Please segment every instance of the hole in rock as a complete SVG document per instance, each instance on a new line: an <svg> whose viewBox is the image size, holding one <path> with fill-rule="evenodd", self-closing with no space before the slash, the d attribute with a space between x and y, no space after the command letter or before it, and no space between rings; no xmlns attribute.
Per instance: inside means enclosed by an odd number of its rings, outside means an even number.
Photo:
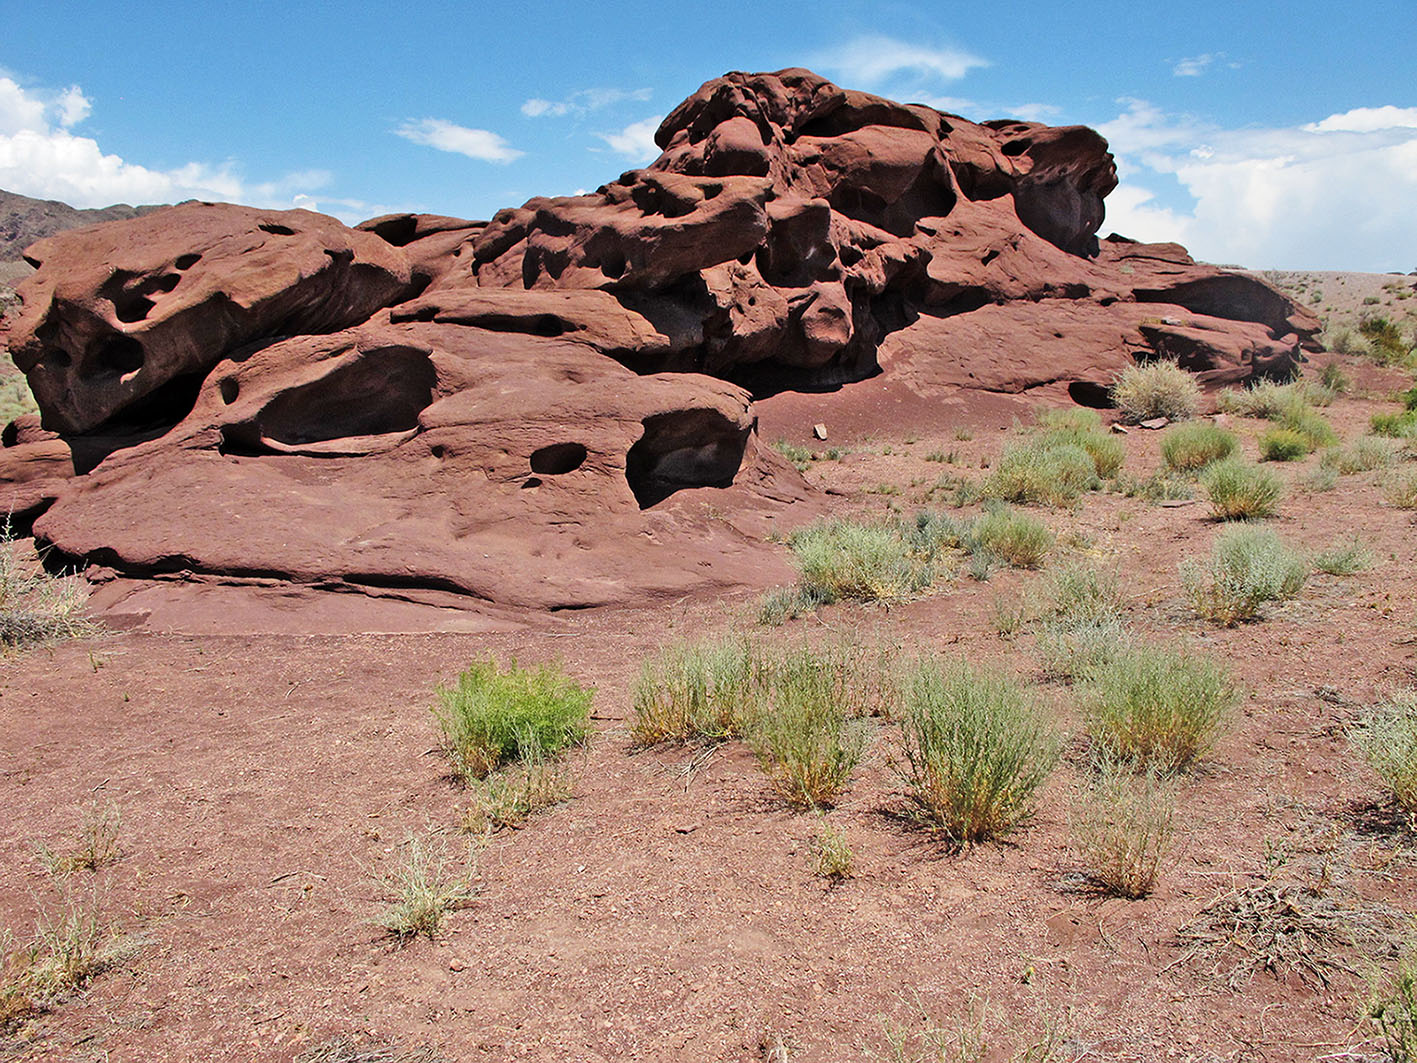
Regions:
<svg viewBox="0 0 1417 1063"><path fill-rule="evenodd" d="M258 226L259 230L275 235L286 236L291 236L295 235L294 230L286 226L275 223L263 223Z"/></svg>
<svg viewBox="0 0 1417 1063"><path fill-rule="evenodd" d="M142 321L156 305L152 300L140 295L134 295L115 300L114 305L116 318L122 323L133 323Z"/></svg>
<svg viewBox="0 0 1417 1063"><path fill-rule="evenodd" d="M613 279L618 279L625 273L627 266L625 256L617 251L603 256L600 267L603 274Z"/></svg>
<svg viewBox="0 0 1417 1063"><path fill-rule="evenodd" d="M549 445L538 449L530 457L530 467L534 473L545 475L559 475L568 473L580 467L587 457L587 448L580 443L570 442Z"/></svg>
<svg viewBox="0 0 1417 1063"><path fill-rule="evenodd" d="M1109 390L1106 386L1091 381L1074 381L1069 384L1067 389L1070 397L1076 404L1096 409L1110 409L1114 407Z"/></svg>
<svg viewBox="0 0 1417 1063"><path fill-rule="evenodd" d="M444 446L440 445L433 445L430 449L430 455L436 459L442 459L445 455L446 451Z"/></svg>
<svg viewBox="0 0 1417 1063"><path fill-rule="evenodd" d="M235 401L239 394L239 384L235 379L227 377L221 380L218 385L220 395L224 403L229 405Z"/></svg>
<svg viewBox="0 0 1417 1063"><path fill-rule="evenodd" d="M542 480L535 476L530 476L520 484L521 489L530 489L539 487L542 483Z"/></svg>
<svg viewBox="0 0 1417 1063"><path fill-rule="evenodd" d="M436 371L425 351L407 347L388 347L364 352L356 360L335 369L322 379L285 391L273 399L257 417L263 437L292 446L350 437L408 431L417 427L419 414L433 402L437 380Z"/></svg>
<svg viewBox="0 0 1417 1063"><path fill-rule="evenodd" d="M180 271L185 271L189 269L202 259L201 253L192 253L179 256L174 263L174 267Z"/></svg>
<svg viewBox="0 0 1417 1063"><path fill-rule="evenodd" d="M1001 148L1002 153L1007 156L1014 157L1023 153L1030 146L1030 142L1025 139L1018 139L1007 142Z"/></svg>
<svg viewBox="0 0 1417 1063"><path fill-rule="evenodd" d="M142 345L135 339L129 336L119 334L108 339L98 351L94 357L95 364L99 372L117 375L125 375L141 368L144 364L145 356Z"/></svg>
<svg viewBox="0 0 1417 1063"><path fill-rule="evenodd" d="M626 461L626 479L641 509L651 507L679 490L695 487L730 487L741 464L750 429L741 428L717 411L708 409L692 409L654 415L643 420L644 434L629 450Z"/></svg>

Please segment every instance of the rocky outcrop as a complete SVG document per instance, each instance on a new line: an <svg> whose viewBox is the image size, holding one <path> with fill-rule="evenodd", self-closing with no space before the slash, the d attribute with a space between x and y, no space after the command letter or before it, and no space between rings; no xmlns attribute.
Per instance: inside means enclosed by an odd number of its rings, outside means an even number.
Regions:
<svg viewBox="0 0 1417 1063"><path fill-rule="evenodd" d="M663 120L657 162L583 196L535 199L486 221L395 214L349 229L323 216L198 203L39 242L9 343L38 396L45 424L10 432L0 453L0 474L59 556L146 577L302 584L363 593L565 609L745 580L760 554L750 527L809 494L794 470L755 439L754 394L836 387L885 371L920 396L1042 391L1100 405L1115 374L1134 361L1168 356L1214 383L1290 373L1319 327L1314 317L1256 279L1194 263L1180 247L1096 238L1116 172L1105 141L1092 130L1013 122L983 123L842 89L804 70L731 75L709 82Z"/></svg>

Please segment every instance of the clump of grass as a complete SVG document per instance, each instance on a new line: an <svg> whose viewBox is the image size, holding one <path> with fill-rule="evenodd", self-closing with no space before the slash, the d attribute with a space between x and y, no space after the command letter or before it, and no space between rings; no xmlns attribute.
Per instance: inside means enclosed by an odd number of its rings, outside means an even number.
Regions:
<svg viewBox="0 0 1417 1063"><path fill-rule="evenodd" d="M1105 756L1098 759L1086 783L1076 797L1071 822L1074 844L1089 880L1102 892L1129 899L1139 899L1152 893L1162 862L1169 851L1174 831L1176 796L1174 779L1151 768L1138 773L1129 765Z"/></svg>
<svg viewBox="0 0 1417 1063"><path fill-rule="evenodd" d="M769 703L754 719L746 737L774 788L791 806L804 809L832 806L846 787L865 750L870 732L866 722L849 717L845 705L834 697L835 678L821 668L811 654L791 655L774 677Z"/></svg>
<svg viewBox="0 0 1417 1063"><path fill-rule="evenodd" d="M1409 364L1415 348L1404 339L1399 325L1382 316L1373 316L1360 322L1359 331L1367 342L1370 356L1383 365Z"/></svg>
<svg viewBox="0 0 1417 1063"><path fill-rule="evenodd" d="M1153 503L1171 500L1188 500L1195 496L1192 483L1186 478L1165 470L1160 470L1143 479L1130 478L1124 474L1118 478L1118 487L1122 494L1128 497L1140 498Z"/></svg>
<svg viewBox="0 0 1417 1063"><path fill-rule="evenodd" d="M809 865L814 875L836 883L852 877L854 873L854 857L844 830L823 820L817 833L812 840L809 856Z"/></svg>
<svg viewBox="0 0 1417 1063"><path fill-rule="evenodd" d="M1123 421L1131 424L1162 417L1174 420L1186 420L1194 417L1199 407L1200 389L1194 377L1173 362L1163 360L1124 369L1112 386L1110 392L1114 406L1119 410Z"/></svg>
<svg viewBox="0 0 1417 1063"><path fill-rule="evenodd" d="M1336 445L1339 441L1339 437L1329 422L1315 410L1303 405L1295 404L1281 411L1275 420L1280 429L1293 432L1307 442L1309 452L1318 447Z"/></svg>
<svg viewBox="0 0 1417 1063"><path fill-rule="evenodd" d="M1036 647L1044 677L1074 681L1080 679L1126 650L1130 644L1130 636L1122 622L1115 618L1073 622L1057 618L1047 618L1039 624L1036 634Z"/></svg>
<svg viewBox="0 0 1417 1063"><path fill-rule="evenodd" d="M888 522L865 522L841 518L816 523L794 533L789 540L800 575L800 587L824 605L842 600L876 601L894 601L923 590L934 578L933 570L913 556L896 523Z"/></svg>
<svg viewBox="0 0 1417 1063"><path fill-rule="evenodd" d="M1313 565L1316 570L1335 576L1349 576L1370 568L1374 560L1373 555L1357 537L1345 543L1336 543L1313 557Z"/></svg>
<svg viewBox="0 0 1417 1063"><path fill-rule="evenodd" d="M1024 601L1016 599L1008 600L996 595L992 601L990 610L993 628L1001 638L1012 639L1020 633L1028 619L1029 609Z"/></svg>
<svg viewBox="0 0 1417 1063"><path fill-rule="evenodd" d="M1039 567L1054 544L1054 535L1041 521L1027 514L1004 507L998 507L987 512L970 527L965 538L966 546L971 553L984 554L1015 567L1024 568Z"/></svg>
<svg viewBox="0 0 1417 1063"><path fill-rule="evenodd" d="M381 890L390 900L386 909L375 919L375 923L401 942L420 936L435 938L449 912L468 906L476 892L474 881L475 867L465 867L448 854L446 844L422 839L411 835L405 844L402 862L393 872L384 876L379 883Z"/></svg>
<svg viewBox="0 0 1417 1063"><path fill-rule="evenodd" d="M1312 452L1313 446L1308 437L1294 430L1276 427L1268 430L1261 434L1258 440L1259 449L1262 460L1284 462L1298 460Z"/></svg>
<svg viewBox="0 0 1417 1063"><path fill-rule="evenodd" d="M1397 692L1367 715L1360 725L1350 731L1349 739L1380 777L1410 821L1417 823L1417 690L1405 689Z"/></svg>
<svg viewBox="0 0 1417 1063"><path fill-rule="evenodd" d="M1406 439L1417 435L1417 411L1405 410L1398 412L1375 413L1370 419L1370 429L1373 434L1382 437Z"/></svg>
<svg viewBox="0 0 1417 1063"><path fill-rule="evenodd" d="M548 758L529 743L519 764L493 774L471 786L472 800L463 813L461 827L469 834L484 835L505 829L519 829L532 818L570 799L573 791L573 779L570 771L561 761Z"/></svg>
<svg viewBox="0 0 1417 1063"><path fill-rule="evenodd" d="M1141 767L1165 773L1189 769L1212 748L1224 721L1239 700L1239 691L1225 670L1207 659L1161 647L1136 647L1123 652L1092 670L1083 681L1083 708L1090 736L1105 754Z"/></svg>
<svg viewBox="0 0 1417 1063"><path fill-rule="evenodd" d="M1179 425L1168 430L1161 440L1161 454L1167 466L1176 471L1193 472L1233 454L1239 443L1235 435L1213 424L1197 422Z"/></svg>
<svg viewBox="0 0 1417 1063"><path fill-rule="evenodd" d="M67 852L57 853L44 844L39 847L39 857L49 874L61 877L79 871L95 871L118 858L118 837L121 820L119 809L112 802L95 799L86 810L80 827L77 846Z"/></svg>
<svg viewBox="0 0 1417 1063"><path fill-rule="evenodd" d="M1086 622L1092 623L1120 618L1122 608L1122 597L1117 573L1088 562L1076 561L1050 571L1046 587L1051 612L1061 619L1074 623Z"/></svg>
<svg viewBox="0 0 1417 1063"><path fill-rule="evenodd" d="M1012 678L975 669L962 662L943 668L929 661L916 670L909 685L901 732L903 763L901 770L913 814L960 844L972 844L1010 831L1032 815L1034 793L1050 775L1059 754L1059 739L1030 694Z"/></svg>
<svg viewBox="0 0 1417 1063"><path fill-rule="evenodd" d="M36 924L33 939L18 945L8 931L0 933L0 1032L33 1014L43 1012L83 988L97 976L127 961L140 948L141 941L122 932L100 916L95 898L81 899L65 891L61 909L55 914L42 916Z"/></svg>
<svg viewBox="0 0 1417 1063"><path fill-rule="evenodd" d="M1243 520L1267 517L1274 514L1283 492L1281 482L1273 473L1235 458L1228 458L1211 465L1201 473L1200 480L1209 500L1213 514L1221 520Z"/></svg>
<svg viewBox="0 0 1417 1063"><path fill-rule="evenodd" d="M1267 379L1255 382L1252 386L1242 389L1227 389L1218 396L1220 410L1233 415L1273 420L1278 420L1313 405L1329 405L1333 399L1333 391L1298 380L1282 383Z"/></svg>
<svg viewBox="0 0 1417 1063"><path fill-rule="evenodd" d="M469 782L481 779L503 764L522 757L530 746L543 755L554 756L566 747L584 743L589 734L589 712L594 689L584 688L558 668L547 664L534 669L520 669L514 664L505 672L493 660L475 663L461 674L455 687L437 687L438 706L432 709L443 733L443 747L459 776Z"/></svg>
<svg viewBox="0 0 1417 1063"><path fill-rule="evenodd" d="M1079 446L1092 458L1097 477L1108 478L1115 476L1125 460L1125 447L1122 441L1109 434L1103 427L1100 416L1094 410L1077 407L1068 409L1044 411L1038 418L1039 442L1046 447Z"/></svg>
<svg viewBox="0 0 1417 1063"><path fill-rule="evenodd" d="M1349 475L1377 470L1391 466L1396 460L1396 448L1384 438L1370 435L1361 437L1349 445L1326 449L1320 456L1321 466L1333 468L1339 475Z"/></svg>
<svg viewBox="0 0 1417 1063"><path fill-rule="evenodd" d="M633 692L633 717L629 727L635 743L644 747L662 742L719 741L742 735L745 723L758 698L765 666L752 644L744 639L726 639L670 646L643 666Z"/></svg>
<svg viewBox="0 0 1417 1063"><path fill-rule="evenodd" d="M1395 471L1386 477L1383 484L1384 493L1388 502L1397 507L1407 509L1417 509L1417 472L1410 468Z"/></svg>
<svg viewBox="0 0 1417 1063"><path fill-rule="evenodd" d="M1322 368L1319 379L1321 386L1335 395L1348 392L1351 386L1351 382L1348 376L1336 362L1330 362Z"/></svg>
<svg viewBox="0 0 1417 1063"><path fill-rule="evenodd" d="M1302 556L1284 545L1278 536L1268 529L1237 527L1228 529L1216 538L1208 562L1203 566L1191 561L1183 562L1180 568L1183 585L1198 616L1229 626L1257 617L1265 602L1289 600L1297 596L1307 578L1308 564Z"/></svg>
<svg viewBox="0 0 1417 1063"><path fill-rule="evenodd" d="M23 648L88 635L94 627L85 612L86 596L79 579L47 573L36 558L27 558L7 519L0 527L0 648Z"/></svg>
<svg viewBox="0 0 1417 1063"><path fill-rule="evenodd" d="M787 587L779 587L766 592L760 600L757 618L758 624L766 626L780 626L789 620L813 613L824 603L815 592L797 585Z"/></svg>
<svg viewBox="0 0 1417 1063"><path fill-rule="evenodd" d="M1376 1027L1388 1060L1392 1063L1412 1063L1417 1060L1417 951L1408 950L1400 959L1396 971L1386 983L1374 983L1364 1010L1365 1015Z"/></svg>
<svg viewBox="0 0 1417 1063"><path fill-rule="evenodd" d="M985 485L986 494L991 497L1013 502L1060 506L1070 503L1099 484L1095 463L1086 450L1075 444L1047 445L1037 440L1030 440L1023 443L1007 446Z"/></svg>
<svg viewBox="0 0 1417 1063"><path fill-rule="evenodd" d="M786 458L801 472L805 472L811 463L812 453L808 448L793 444L783 439L773 442L772 447Z"/></svg>

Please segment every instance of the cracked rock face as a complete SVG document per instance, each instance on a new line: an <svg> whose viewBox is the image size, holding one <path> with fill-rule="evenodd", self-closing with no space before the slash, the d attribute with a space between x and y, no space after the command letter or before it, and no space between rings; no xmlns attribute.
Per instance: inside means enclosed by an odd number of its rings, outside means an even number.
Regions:
<svg viewBox="0 0 1417 1063"><path fill-rule="evenodd" d="M1211 383L1290 373L1320 326L1314 316L1257 280L1193 262L1181 247L1096 238L1116 173L1105 141L1092 130L1007 121L982 124L840 88L804 70L730 75L709 82L666 117L657 135L661 158L585 196L534 199L485 221L397 214L350 229L322 215L192 203L39 241L8 343L38 398L44 423L13 425L0 449L0 479L11 504L62 556L99 563L123 575L313 587L443 602L569 608L746 581L763 556L746 530L790 504L813 504L799 476L755 438L754 394L841 386L886 371L926 398L973 390L1064 395L1095 404L1118 371L1135 360L1170 356Z"/></svg>

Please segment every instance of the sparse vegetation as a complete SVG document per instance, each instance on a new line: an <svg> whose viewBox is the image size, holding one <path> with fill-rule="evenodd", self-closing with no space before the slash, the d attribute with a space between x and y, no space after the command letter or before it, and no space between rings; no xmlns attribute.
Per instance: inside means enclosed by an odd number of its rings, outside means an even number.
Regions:
<svg viewBox="0 0 1417 1063"><path fill-rule="evenodd" d="M1233 454L1238 444L1236 437L1231 433L1212 424L1198 422L1178 425L1168 430L1161 440L1161 455L1169 468L1183 472L1193 472Z"/></svg>
<svg viewBox="0 0 1417 1063"><path fill-rule="evenodd" d="M433 711L443 732L443 747L459 776L469 782L485 778L491 771L534 750L537 755L554 756L566 747L583 743L589 734L589 713L594 690L584 688L558 668L547 664L534 669L520 669L514 664L504 672L493 660L474 663L460 675L456 686L437 688L438 705Z"/></svg>
<svg viewBox="0 0 1417 1063"><path fill-rule="evenodd" d="M901 769L913 815L960 844L971 844L1008 832L1028 818L1032 811L1034 793L1050 774L1058 757L1059 740L1030 693L1010 677L974 669L962 662L943 667L927 661L918 668L909 684L901 734L903 761Z"/></svg>
<svg viewBox="0 0 1417 1063"><path fill-rule="evenodd" d="M404 844L402 860L396 869L379 880L379 887L390 903L374 922L401 942L419 936L435 938L449 912L466 907L475 895L475 866L457 860L448 853L446 843L430 837L426 840L411 835Z"/></svg>
<svg viewBox="0 0 1417 1063"><path fill-rule="evenodd" d="M66 852L56 852L45 845L40 845L38 853L41 862L50 875L60 877L79 871L94 871L116 860L118 855L118 837L121 819L118 807L113 802L96 799L86 808L78 834L77 845Z"/></svg>
<svg viewBox="0 0 1417 1063"><path fill-rule="evenodd" d="M1349 576L1370 568L1374 561L1372 552L1356 537L1345 543L1337 543L1314 556L1313 565L1316 570L1333 576Z"/></svg>
<svg viewBox="0 0 1417 1063"><path fill-rule="evenodd" d="M1320 465L1333 468L1340 475L1350 475L1385 468L1396 462L1396 451L1394 446L1386 440L1377 436L1363 436L1348 445L1326 449L1320 456Z"/></svg>
<svg viewBox="0 0 1417 1063"><path fill-rule="evenodd" d="M653 660L644 665L634 689L631 734L637 744L647 746L662 742L719 741L741 736L759 697L767 665L760 659L754 646L747 639L723 639L714 641L678 644L665 649Z"/></svg>
<svg viewBox="0 0 1417 1063"><path fill-rule="evenodd" d="M1151 646L1126 649L1090 671L1082 681L1083 708L1090 736L1103 753L1146 769L1166 773L1189 769L1211 749L1225 720L1240 698L1239 691L1223 668L1204 658L1163 647Z"/></svg>
<svg viewBox="0 0 1417 1063"><path fill-rule="evenodd" d="M0 648L24 648L63 639L85 636L93 630L85 611L86 595L78 578L53 575L45 571L37 558L27 557L22 543L15 536L7 519L0 529Z"/></svg>
<svg viewBox="0 0 1417 1063"><path fill-rule="evenodd" d="M1368 714L1364 720L1350 732L1350 740L1382 780L1410 821L1417 825L1417 689L1404 689L1398 691Z"/></svg>
<svg viewBox="0 0 1417 1063"><path fill-rule="evenodd" d="M1410 467L1392 471L1384 480L1383 487L1385 498L1391 504L1402 509L1417 509L1417 471Z"/></svg>
<svg viewBox="0 0 1417 1063"><path fill-rule="evenodd" d="M1376 1027L1388 1059L1393 1063L1413 1063L1417 1058L1417 953L1409 949L1404 952L1392 976L1384 981L1374 981L1364 1014Z"/></svg>
<svg viewBox="0 0 1417 1063"><path fill-rule="evenodd" d="M1174 362L1163 360L1124 369L1112 386L1109 393L1124 422L1133 424L1152 419L1164 417L1173 420L1185 420L1194 417L1199 407L1200 390L1195 378Z"/></svg>
<svg viewBox="0 0 1417 1063"><path fill-rule="evenodd" d="M967 548L976 555L985 555L1015 567L1034 568L1041 564L1053 546L1054 536L1042 522L1032 516L999 506L986 513L970 527L965 537Z"/></svg>
<svg viewBox="0 0 1417 1063"><path fill-rule="evenodd" d="M1208 561L1204 566L1191 561L1183 562L1180 569L1183 584L1197 614L1202 617L1228 626L1257 617L1264 602L1290 600L1301 591L1308 574L1308 564L1302 556L1285 546L1274 532L1259 528L1236 527L1227 529L1216 538Z"/></svg>
<svg viewBox="0 0 1417 1063"><path fill-rule="evenodd" d="M922 591L932 582L935 573L929 562L912 551L897 522L865 522L840 518L816 523L793 534L789 540L800 575L799 587L810 599L822 604L829 604L840 600L895 601Z"/></svg>
<svg viewBox="0 0 1417 1063"><path fill-rule="evenodd" d="M1267 517L1274 514L1283 492L1282 484L1273 473L1235 458L1229 458L1207 467L1200 476L1214 515L1220 520L1243 520Z"/></svg>
<svg viewBox="0 0 1417 1063"><path fill-rule="evenodd" d="M755 717L746 735L765 774L785 801L794 807L804 809L832 806L846 787L865 750L869 737L868 723L849 716L846 705L832 696L838 680L809 653L789 655L776 670L766 706Z"/></svg>
<svg viewBox="0 0 1417 1063"><path fill-rule="evenodd" d="M986 494L991 497L1013 502L1060 506L1068 504L1099 485L1095 462L1085 449L1075 444L1046 445L1038 440L1030 440L1007 446L985 485Z"/></svg>
<svg viewBox="0 0 1417 1063"><path fill-rule="evenodd" d="M809 865L814 875L838 883L852 877L854 873L854 857L844 830L823 820L817 833L812 840L809 855Z"/></svg>
<svg viewBox="0 0 1417 1063"><path fill-rule="evenodd" d="M574 786L572 774L565 764L536 750L533 743L523 748L520 762L470 784L471 801L463 812L461 826L469 834L484 835L505 829L519 829L530 819L570 799Z"/></svg>
<svg viewBox="0 0 1417 1063"><path fill-rule="evenodd" d="M1175 784L1172 778L1153 769L1136 770L1105 755L1098 758L1075 800L1071 821L1074 843L1089 881L1103 892L1130 899L1144 898L1153 890L1161 864L1171 845L1175 819Z"/></svg>

